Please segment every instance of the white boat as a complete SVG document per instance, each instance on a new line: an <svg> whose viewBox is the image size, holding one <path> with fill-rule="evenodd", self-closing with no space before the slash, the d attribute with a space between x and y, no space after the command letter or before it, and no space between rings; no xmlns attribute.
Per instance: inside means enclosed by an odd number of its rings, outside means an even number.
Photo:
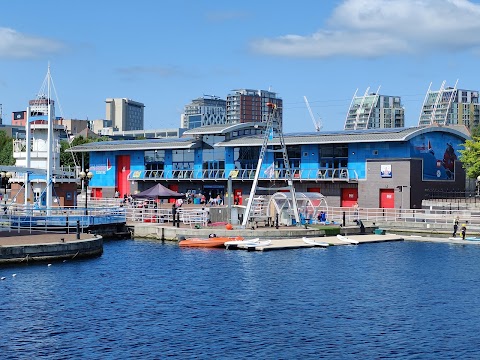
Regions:
<svg viewBox="0 0 480 360"><path fill-rule="evenodd" d="M346 242L350 244L356 245L359 244L359 241L352 239L346 237L339 234L338 233L337 238L340 240L344 242Z"/></svg>
<svg viewBox="0 0 480 360"><path fill-rule="evenodd" d="M314 241L316 240L305 238L307 237L304 237L302 238L305 243L310 245L322 247L328 247L329 245L328 243L324 242Z"/></svg>
<svg viewBox="0 0 480 360"><path fill-rule="evenodd" d="M239 246L254 247L267 246L271 244L271 240L261 240L258 238L253 238L255 239L243 240L234 240L225 242L224 244L227 249L231 246Z"/></svg>

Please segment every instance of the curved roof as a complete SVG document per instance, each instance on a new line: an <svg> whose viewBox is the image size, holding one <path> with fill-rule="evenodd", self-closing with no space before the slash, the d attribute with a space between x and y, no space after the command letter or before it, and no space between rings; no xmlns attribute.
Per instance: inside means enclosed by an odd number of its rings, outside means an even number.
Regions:
<svg viewBox="0 0 480 360"><path fill-rule="evenodd" d="M195 135L224 134L240 130L247 128L252 128L265 127L267 123L257 122L247 122L245 123L227 124L209 125L188 130L183 133L185 135L191 135L189 136Z"/></svg>
<svg viewBox="0 0 480 360"><path fill-rule="evenodd" d="M149 150L172 149L192 149L200 147L208 148L208 145L192 138L169 138L165 139L152 139L130 140L105 141L88 143L76 146L67 150L70 152L85 152L108 151L133 150Z"/></svg>
<svg viewBox="0 0 480 360"><path fill-rule="evenodd" d="M467 139L471 136L465 126L430 126L426 127L395 128L343 131L320 132L308 133L294 133L284 134L284 137L286 145L318 144L347 143L376 142L392 142L407 141L416 136L427 133L439 131L450 133L464 139ZM215 144L215 146L236 147L261 146L263 139L263 135L254 135L235 138ZM271 144L280 144L279 139L275 138L268 143Z"/></svg>

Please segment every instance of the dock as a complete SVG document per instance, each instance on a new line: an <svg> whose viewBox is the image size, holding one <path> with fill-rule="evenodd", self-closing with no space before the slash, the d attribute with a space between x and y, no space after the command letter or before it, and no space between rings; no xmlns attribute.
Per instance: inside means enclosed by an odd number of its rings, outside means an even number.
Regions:
<svg viewBox="0 0 480 360"><path fill-rule="evenodd" d="M344 241L339 240L336 236L322 237L309 237L310 240L327 243L331 246L357 246L362 244L373 243L399 241L403 241L405 237L398 235L391 235L387 234L385 235L362 235L348 236L349 239L358 241L358 245L353 245ZM231 247L231 249L254 251L265 251L282 250L317 247L317 246L305 243L302 238L290 238L288 239L272 239L270 245L262 246L240 245L235 247Z"/></svg>

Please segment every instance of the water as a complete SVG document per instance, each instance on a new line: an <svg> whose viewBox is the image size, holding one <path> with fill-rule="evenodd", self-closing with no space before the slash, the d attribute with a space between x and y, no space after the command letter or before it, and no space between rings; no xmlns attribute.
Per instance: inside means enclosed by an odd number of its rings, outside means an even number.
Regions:
<svg viewBox="0 0 480 360"><path fill-rule="evenodd" d="M103 257L94 259L22 266L0 267L0 275L7 278L0 282L0 312L1 316L0 359L64 359L68 358L97 359L156 359L169 357L183 359L193 358L208 359L372 359L387 358L410 359L480 359L480 288L477 283L480 276L480 247L404 242L266 252L256 252L192 249L180 249L176 245L150 241L106 242Z"/></svg>

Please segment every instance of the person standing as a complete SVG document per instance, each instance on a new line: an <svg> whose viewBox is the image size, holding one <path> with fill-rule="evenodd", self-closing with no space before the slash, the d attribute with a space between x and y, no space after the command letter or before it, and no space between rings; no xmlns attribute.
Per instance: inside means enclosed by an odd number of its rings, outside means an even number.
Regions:
<svg viewBox="0 0 480 360"><path fill-rule="evenodd" d="M462 224L461 232L462 238L462 240L465 240L466 232L466 224Z"/></svg>
<svg viewBox="0 0 480 360"><path fill-rule="evenodd" d="M459 221L459 217L458 216L454 219L453 232L452 237L456 237L456 234L458 230Z"/></svg>

